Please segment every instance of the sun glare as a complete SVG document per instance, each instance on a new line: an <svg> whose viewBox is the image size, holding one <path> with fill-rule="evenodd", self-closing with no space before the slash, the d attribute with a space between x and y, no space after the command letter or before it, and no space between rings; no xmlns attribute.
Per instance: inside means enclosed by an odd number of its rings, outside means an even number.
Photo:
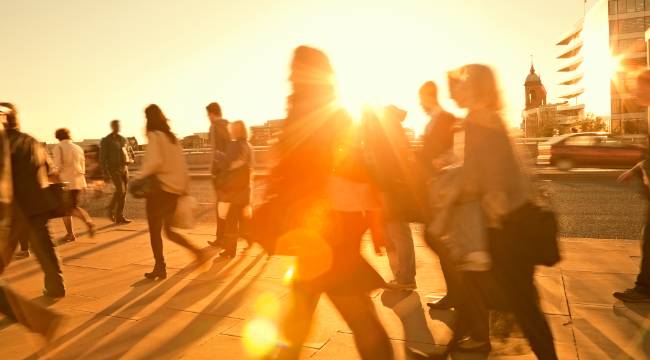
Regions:
<svg viewBox="0 0 650 360"><path fill-rule="evenodd" d="M270 319L262 318L258 318L252 320L245 325L243 335L243 339L246 352L253 358L260 358L270 353L276 346L278 342L278 331L277 327Z"/></svg>

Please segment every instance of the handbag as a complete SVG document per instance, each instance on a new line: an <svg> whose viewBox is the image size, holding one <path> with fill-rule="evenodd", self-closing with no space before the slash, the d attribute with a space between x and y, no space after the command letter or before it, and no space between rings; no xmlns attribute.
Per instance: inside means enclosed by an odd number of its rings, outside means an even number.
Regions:
<svg viewBox="0 0 650 360"><path fill-rule="evenodd" d="M197 207L197 200L193 197L189 195L183 195L178 198L176 207L172 221L170 226L183 229L191 229L195 227L195 211Z"/></svg>
<svg viewBox="0 0 650 360"><path fill-rule="evenodd" d="M48 187L44 189L45 195L51 206L50 207L52 210L49 211L48 216L50 219L64 217L69 216L71 212L72 208L72 202L69 193L66 189L65 183L51 183Z"/></svg>
<svg viewBox="0 0 650 360"><path fill-rule="evenodd" d="M539 206L531 202L528 202L508 215L504 221L504 227L515 229L516 233L511 238L514 242L510 245L531 264L536 265L552 266L558 263L561 259L558 237L558 224L556 215L552 210Z"/></svg>
<svg viewBox="0 0 650 360"><path fill-rule="evenodd" d="M130 182L129 187L129 191L133 197L137 199L144 198L148 197L156 190L160 189L160 183L155 175L151 175L144 178L134 180Z"/></svg>

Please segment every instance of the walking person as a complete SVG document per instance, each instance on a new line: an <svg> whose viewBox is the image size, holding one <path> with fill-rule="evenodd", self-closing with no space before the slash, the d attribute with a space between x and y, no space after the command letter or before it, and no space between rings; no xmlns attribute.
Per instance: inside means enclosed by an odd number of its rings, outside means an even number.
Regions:
<svg viewBox="0 0 650 360"><path fill-rule="evenodd" d="M484 268L463 272L460 289L464 292L456 302L459 323L454 336L454 348L460 351L485 351L490 349L488 308L497 306L514 314L535 355L540 359L557 359L551 330L540 307L538 293L533 281L535 266L521 244L540 230L524 226L521 219L530 218L529 210L535 199L533 185L516 154L503 119L500 114L502 105L495 75L491 69L485 65L473 64L465 66L459 70L454 99L459 107L467 109L468 113L464 123L465 142L460 193L458 197L459 204L478 203L482 214L484 233L487 252L480 252L479 257L467 264L492 264L489 272Z"/></svg>
<svg viewBox="0 0 650 360"><path fill-rule="evenodd" d="M433 81L427 81L420 88L419 93L420 103L423 110L430 118L425 128L422 151L418 154L421 162L427 173L433 175L445 161L446 157L453 147L455 117L441 107L438 98L438 87ZM439 241L433 241L429 232L425 230L425 240L438 256L441 268L447 289L446 295L438 301L426 303L430 308L442 310L454 308L454 300L459 284L458 274L448 251Z"/></svg>
<svg viewBox="0 0 650 360"><path fill-rule="evenodd" d="M218 157L225 153L230 142L230 136L228 128L228 121L223 119L221 106L216 102L212 102L206 106L207 115L210 122L209 137L212 154L211 170L212 182L215 193L215 203L218 204L220 200L218 195L223 184L224 180L224 169L220 168L217 163ZM220 247L224 245L225 233L226 227L225 220L219 217L218 206L215 211L217 228L216 231L216 239L212 241L208 241L209 244L216 247Z"/></svg>
<svg viewBox="0 0 650 360"><path fill-rule="evenodd" d="M227 146L225 152L217 154L215 158L215 166L223 178L217 191L219 218L223 220L224 228L224 235L223 250L220 255L227 258L233 258L236 254L237 242L239 238L243 237L247 239L245 209L250 206L251 188L250 184L251 178L251 169L252 151L248 139L248 134L245 123L241 121L235 121L229 124L230 139L232 139Z"/></svg>
<svg viewBox="0 0 650 360"><path fill-rule="evenodd" d="M386 252L394 279L385 284L388 290L415 290L417 286L416 281L415 250L409 221L424 221L410 215L417 206L408 200L413 197L414 180L418 178L414 168L417 163L409 160L412 156L412 152L402 124L407 115L406 111L391 105L379 110L378 114L369 109L364 115L363 119L365 154L374 181L378 186L382 196L383 212L386 240ZM420 193L415 195L423 198Z"/></svg>
<svg viewBox="0 0 650 360"><path fill-rule="evenodd" d="M53 149L53 172L61 182L67 183L67 189L69 190L71 201L71 215L62 218L67 232L66 241L76 241L76 236L73 231L71 216L78 218L86 224L89 236L94 238L96 227L88 213L79 206L81 192L87 187L85 175L85 155L83 149L72 142L69 129L62 128L55 131L55 137L59 140L59 144Z"/></svg>
<svg viewBox="0 0 650 360"><path fill-rule="evenodd" d="M643 234L640 273L639 271L634 287L621 291L613 293L613 296L619 300L632 303L650 303L650 207L649 205ZM648 160L649 151L645 159L637 164L631 169L622 174L619 178L619 182L624 182L640 175L643 179L646 195L650 197L650 193L647 188L650 184L649 178L650 170L650 163ZM637 78L637 82L636 97L639 104L646 107L650 106L650 71L643 71Z"/></svg>
<svg viewBox="0 0 650 360"><path fill-rule="evenodd" d="M127 224L131 222L124 215L127 187L129 175L128 170L128 166L133 160L130 154L127 139L120 135L120 124L119 120L113 120L110 124L112 132L100 141L100 162L106 179L111 181L114 185L115 191L107 210L108 217L117 224Z"/></svg>
<svg viewBox="0 0 650 360"><path fill-rule="evenodd" d="M380 209L378 196L373 193L363 166L359 139L354 137L352 123L348 114L337 105L333 70L326 55L317 49L301 46L295 50L291 66L290 81L293 93L288 97L288 111L283 131L276 148L279 154L279 163L272 169L267 195L288 201L295 216L302 220L292 225L288 233L280 237L295 244L296 262L290 308L283 322L283 335L286 342L279 350L278 359L297 359L310 328L316 307L322 294L326 293L353 333L356 346L362 359L380 360L393 358L393 351L388 337L379 320L369 295L370 291L384 286L385 282L360 254L361 239L368 227L367 211Z"/></svg>
<svg viewBox="0 0 650 360"><path fill-rule="evenodd" d="M29 239L30 249L35 255L45 275L43 292L45 296L52 298L61 298L65 296L65 288L60 263L47 227L49 216L56 206L50 199L45 189L48 185L47 172L45 166L47 154L44 148L36 139L20 131L18 113L13 105L9 103L0 103L0 106L11 110L6 114L5 130L11 153L11 170L13 189L13 203L11 209L11 221L8 245L12 252L21 239Z"/></svg>
<svg viewBox="0 0 650 360"><path fill-rule="evenodd" d="M4 271L11 261L16 243L11 241L9 234L11 230L13 193L10 146L4 127L7 115L11 116L14 111L13 107L5 103L0 106L0 276ZM18 322L30 330L43 336L48 340L52 337L60 324L61 316L46 308L39 306L17 294L0 281L0 312L12 323Z"/></svg>
<svg viewBox="0 0 650 360"><path fill-rule="evenodd" d="M140 173L134 182L148 181L155 185L146 198L146 211L151 244L155 262L153 271L144 275L148 279L166 278L166 267L163 252L162 234L163 230L168 239L184 247L190 251L201 261L204 257L204 253L198 248L193 245L182 235L173 230L171 225L177 205L179 197L188 193L189 187L189 174L184 155L179 141L171 131L168 120L157 105L153 104L145 108L146 128L148 143Z"/></svg>

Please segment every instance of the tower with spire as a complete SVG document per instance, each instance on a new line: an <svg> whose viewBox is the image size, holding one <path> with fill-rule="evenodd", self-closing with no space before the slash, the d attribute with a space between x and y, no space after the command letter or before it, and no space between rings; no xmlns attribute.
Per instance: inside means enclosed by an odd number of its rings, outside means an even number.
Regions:
<svg viewBox="0 0 650 360"><path fill-rule="evenodd" d="M541 81L541 77L536 73L534 65L531 59L530 72L526 78L524 85L525 89L525 97L526 101L525 108L527 110L540 107L547 104L547 93L545 88Z"/></svg>

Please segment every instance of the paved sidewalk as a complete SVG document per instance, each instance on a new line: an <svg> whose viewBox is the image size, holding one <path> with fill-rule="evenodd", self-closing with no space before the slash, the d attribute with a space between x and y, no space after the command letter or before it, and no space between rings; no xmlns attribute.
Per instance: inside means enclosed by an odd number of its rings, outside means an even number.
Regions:
<svg viewBox="0 0 650 360"><path fill-rule="evenodd" d="M143 273L152 269L153 262L145 224L141 220L120 228L100 221L100 231L96 238L80 237L76 242L60 245L57 250L63 262L68 297L56 302L49 302L41 296L42 275L34 258L13 262L2 278L19 292L66 315L67 320L54 342L37 352L42 344L22 328L0 319L0 359L223 359L248 359L260 343L248 344L246 334L254 333L257 340L272 339L272 329L264 319L273 319L288 297L289 289L284 279L292 260L288 258L265 256L257 246L229 261L214 259L199 268L193 267L191 254L168 241L164 243L169 275L165 281L143 280ZM541 293L543 307L552 326L560 359L650 359L649 317L650 305L625 305L611 298L612 291L626 288L633 283L640 256L638 242L621 240L563 239L564 261L554 268L540 268L536 277ZM398 359L404 359L404 344L425 350L447 342L451 335L448 325L454 316L448 312L428 312L425 302L444 293L444 284L435 255L422 244L420 233L417 237L418 292L409 293L373 293L373 299L395 347ZM304 358L345 360L358 358L350 332L327 299L323 298L317 310L316 322L303 352ZM515 335L503 341L495 339L492 359L534 359L524 339ZM202 245L213 238L213 225L204 225L187 233L195 244ZM365 244L366 255L386 279L391 279L387 259L373 255L370 243ZM53 221L51 229L56 238L63 234L60 221ZM482 357L454 355L453 359L476 359Z"/></svg>

